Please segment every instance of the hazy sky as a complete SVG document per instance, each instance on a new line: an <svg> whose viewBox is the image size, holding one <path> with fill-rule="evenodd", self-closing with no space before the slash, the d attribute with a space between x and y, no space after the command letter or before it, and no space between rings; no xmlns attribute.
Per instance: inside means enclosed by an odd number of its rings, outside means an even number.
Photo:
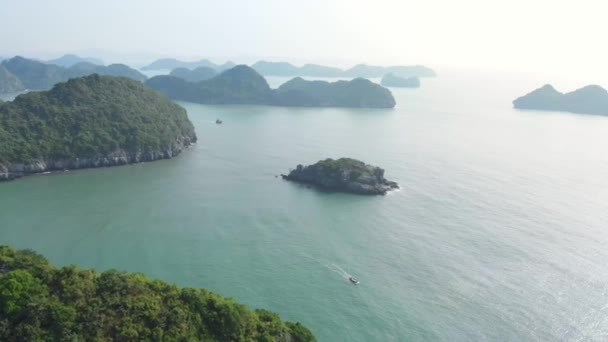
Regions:
<svg viewBox="0 0 608 342"><path fill-rule="evenodd" d="M575 73L607 72L608 52L608 1L592 0L415 0L309 0L301 1L279 0L237 1L177 0L167 1L145 0L0 0L0 55L11 56L17 54L28 56L50 57L68 52L98 54L109 62L124 60L143 62L156 57L169 56L186 58L209 57L218 61L229 58L245 63L258 58L287 59L297 63L316 62L344 65L360 62L384 64L424 64L432 66L463 66L512 70Z"/></svg>

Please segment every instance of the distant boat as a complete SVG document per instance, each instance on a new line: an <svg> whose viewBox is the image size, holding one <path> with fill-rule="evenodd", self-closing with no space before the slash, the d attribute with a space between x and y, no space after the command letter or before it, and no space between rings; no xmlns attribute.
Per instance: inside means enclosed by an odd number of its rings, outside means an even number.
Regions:
<svg viewBox="0 0 608 342"><path fill-rule="evenodd" d="M216 119L215 123L217 124L221 124L224 122L222 120L218 119Z"/></svg>
<svg viewBox="0 0 608 342"><path fill-rule="evenodd" d="M351 276L350 275L349 280L350 282L356 285L357 285L361 282L359 280Z"/></svg>

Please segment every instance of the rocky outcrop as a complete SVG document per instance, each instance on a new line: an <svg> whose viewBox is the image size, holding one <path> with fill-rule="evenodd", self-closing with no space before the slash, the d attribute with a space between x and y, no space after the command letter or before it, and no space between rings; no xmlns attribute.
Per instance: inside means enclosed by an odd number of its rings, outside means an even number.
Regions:
<svg viewBox="0 0 608 342"><path fill-rule="evenodd" d="M183 136L176 140L173 145L156 151L141 151L129 152L123 149L119 149L106 155L98 155L90 157L59 160L51 160L37 159L27 163L10 163L4 164L0 163L0 181L10 181L25 176L40 173L55 171L61 171L90 168L108 167L139 163L172 158L178 155L185 149L195 143L191 137Z"/></svg>
<svg viewBox="0 0 608 342"><path fill-rule="evenodd" d="M298 165L295 170L291 170L289 174L281 176L286 180L311 185L328 190L367 195L383 195L392 190L400 188L397 183L384 178L384 170L357 160L348 158L334 159L326 159L309 166Z"/></svg>

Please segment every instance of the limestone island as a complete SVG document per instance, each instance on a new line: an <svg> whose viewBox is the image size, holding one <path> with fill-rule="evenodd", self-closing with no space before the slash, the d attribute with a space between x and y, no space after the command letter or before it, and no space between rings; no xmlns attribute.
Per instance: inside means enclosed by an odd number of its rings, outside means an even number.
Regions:
<svg viewBox="0 0 608 342"><path fill-rule="evenodd" d="M558 91L551 85L546 85L534 91L513 101L514 108L549 111L561 111L575 113L601 115L608 115L608 92L602 87L595 85L590 85L565 94Z"/></svg>
<svg viewBox="0 0 608 342"><path fill-rule="evenodd" d="M252 68L245 65L239 65L229 69L210 79L197 82L189 82L185 79L168 75L152 77L145 84L175 100L185 101L204 104L256 104L282 106L327 107L380 108L393 108L396 103L391 91L366 79L358 78L348 81L327 82L323 81L308 81L298 77L287 82L276 89L271 89L266 79Z"/></svg>
<svg viewBox="0 0 608 342"><path fill-rule="evenodd" d="M0 246L0 330L0 341L210 341L258 341L287 342L313 342L317 339L307 327L297 322L284 321L276 313L263 309L255 309L205 289L181 287L137 273L130 273L114 270L99 272L74 266L57 267L48 262L46 258L30 250L17 250L8 246Z"/></svg>
<svg viewBox="0 0 608 342"><path fill-rule="evenodd" d="M415 77L404 78L404 77L397 76L391 73L384 76L381 80L381 85L387 87L410 88L420 88L420 82L419 78Z"/></svg>
<svg viewBox="0 0 608 342"><path fill-rule="evenodd" d="M349 158L341 158L336 160L332 159L328 159L322 160L312 165L307 166L299 165L287 175L281 175L283 179L300 183L312 185L322 189L343 192L367 195L384 195L389 191L400 188L397 183L384 178L384 170L378 167L366 164L361 161Z"/></svg>
<svg viewBox="0 0 608 342"><path fill-rule="evenodd" d="M0 94L5 93L21 92L27 90L47 90L53 87L56 83L67 81L68 79L81 77L94 74L124 77L130 78L140 82L147 80L147 77L138 71L123 64L112 64L107 66L99 65L84 61L81 61L68 67L64 67L56 64L49 64L26 58L17 56L0 62Z"/></svg>
<svg viewBox="0 0 608 342"><path fill-rule="evenodd" d="M63 170L112 166L171 158L177 155L197 140L193 125L188 118L186 110L166 97L136 81L122 77L102 76L96 74L56 84L52 90L21 94L13 101L0 103L0 180L8 180L34 173Z"/></svg>

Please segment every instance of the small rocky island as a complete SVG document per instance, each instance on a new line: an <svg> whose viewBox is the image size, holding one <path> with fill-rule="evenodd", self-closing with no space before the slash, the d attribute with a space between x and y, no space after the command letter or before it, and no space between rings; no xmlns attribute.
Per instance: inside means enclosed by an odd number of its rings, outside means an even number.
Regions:
<svg viewBox="0 0 608 342"><path fill-rule="evenodd" d="M381 85L386 87L409 88L420 88L420 82L419 78L415 77L411 77L407 78L401 77L390 73L386 75L381 79Z"/></svg>
<svg viewBox="0 0 608 342"><path fill-rule="evenodd" d="M400 188L397 183L384 178L384 170L378 167L366 164L361 161L349 158L341 158L336 160L332 159L328 159L322 160L312 165L307 166L299 165L287 175L282 175L283 179L300 183L312 185L323 189L344 192L367 195L383 195L392 190Z"/></svg>

